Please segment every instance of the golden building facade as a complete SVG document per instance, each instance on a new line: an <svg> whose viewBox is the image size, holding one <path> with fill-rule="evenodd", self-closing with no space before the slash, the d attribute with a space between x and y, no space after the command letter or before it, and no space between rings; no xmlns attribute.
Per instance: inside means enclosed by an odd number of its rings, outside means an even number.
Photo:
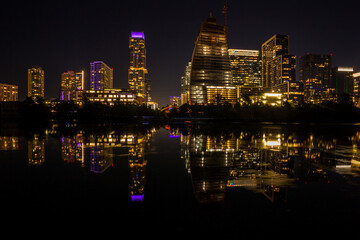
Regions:
<svg viewBox="0 0 360 240"><path fill-rule="evenodd" d="M67 72L62 73L61 78L60 100L74 101L78 101L82 99L82 92L84 89L84 71L79 72L69 71Z"/></svg>
<svg viewBox="0 0 360 240"><path fill-rule="evenodd" d="M33 66L32 68L28 69L28 97L35 99L41 97L39 98L44 98L44 71L41 67L37 66Z"/></svg>
<svg viewBox="0 0 360 240"><path fill-rule="evenodd" d="M150 81L147 77L148 71L146 67L146 53L145 40L145 36L143 32L132 32L129 40L130 58L130 66L128 72L128 81L131 92L132 90L139 97L144 99L144 101L151 101L150 92L151 90L150 85Z"/></svg>
<svg viewBox="0 0 360 240"><path fill-rule="evenodd" d="M0 84L0 101L18 101L18 86L14 85L7 84L1 83Z"/></svg>
<svg viewBox="0 0 360 240"><path fill-rule="evenodd" d="M217 24L215 18L210 17L202 24L196 41L191 62L190 85L190 104L208 104L207 93L207 86L213 86L228 87L232 86L232 77L228 52L228 48L225 27Z"/></svg>

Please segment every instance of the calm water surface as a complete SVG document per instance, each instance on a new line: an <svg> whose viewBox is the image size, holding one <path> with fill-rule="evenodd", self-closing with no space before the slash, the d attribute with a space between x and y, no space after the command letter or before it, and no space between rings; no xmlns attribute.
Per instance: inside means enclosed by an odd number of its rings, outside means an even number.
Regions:
<svg viewBox="0 0 360 240"><path fill-rule="evenodd" d="M155 127L150 125L101 127L79 129L54 127L45 131L26 132L3 126L0 138L0 157L1 215L6 221L2 230L30 231L40 233L51 229L53 235L62 234L67 235L75 231L85 234L103 236L108 233L135 238L155 236L168 238L194 236L204 239L214 236L226 238L234 237L307 236L313 235L330 236L335 233L352 235L357 233L360 225L360 125L282 125L268 124L246 125L183 125Z"/></svg>

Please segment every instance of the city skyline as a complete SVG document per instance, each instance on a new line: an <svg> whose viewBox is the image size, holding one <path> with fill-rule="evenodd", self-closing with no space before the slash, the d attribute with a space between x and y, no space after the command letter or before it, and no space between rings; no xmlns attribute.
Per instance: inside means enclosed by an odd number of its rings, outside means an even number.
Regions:
<svg viewBox="0 0 360 240"><path fill-rule="evenodd" d="M10 22L5 28L9 37L1 40L2 52L0 83L19 85L19 100L26 98L27 69L33 65L41 66L45 72L45 98L58 97L62 73L70 69L78 71L85 70L86 87L89 88L89 63L97 60L103 61L114 68L114 88L128 87L127 78L128 60L128 38L131 31L143 31L147 37L147 66L152 83L152 98L162 106L168 104L168 97L172 95L180 95L180 79L191 56L199 27L211 11L221 25L224 20L221 12L223 1L199 1L195 3L188 1L175 1L172 6L164 5L156 9L161 2L140 2L136 4L123 3L109 4L101 11L92 5L71 5L80 10L76 15L64 4L36 3L29 5L14 6L2 16L9 18ZM323 6L322 1L310 4L306 1L295 5L284 5L277 9L269 3L264 3L261 8L256 7L258 3L241 3L229 0L228 21L228 48L259 50L264 42L275 34L285 34L290 36L290 53L298 57L307 53L320 54L333 54L333 66L343 66L354 67L357 72L360 60L360 46L358 46L359 34L351 29L356 29L355 13L350 1L338 5L329 3ZM99 26L103 26L104 34L100 36ZM27 12L37 12L34 17ZM96 12L98 17L93 17Z"/></svg>

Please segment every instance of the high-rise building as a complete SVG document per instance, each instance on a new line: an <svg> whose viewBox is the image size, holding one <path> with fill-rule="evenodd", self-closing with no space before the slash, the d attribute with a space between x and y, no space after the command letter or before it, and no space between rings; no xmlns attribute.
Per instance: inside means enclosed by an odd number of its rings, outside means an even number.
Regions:
<svg viewBox="0 0 360 240"><path fill-rule="evenodd" d="M170 96L169 99L169 106L180 106L181 102L181 97L177 96Z"/></svg>
<svg viewBox="0 0 360 240"><path fill-rule="evenodd" d="M354 70L353 67L334 67L333 69L332 67L331 87L335 89L336 93L339 94L344 93L351 94L353 93L354 85L353 74Z"/></svg>
<svg viewBox="0 0 360 240"><path fill-rule="evenodd" d="M202 24L196 41L191 61L190 86L190 104L208 104L207 93L207 87L213 86L224 87L228 87L232 86L232 79L226 34L226 30L224 26L217 24L215 18L210 17Z"/></svg>
<svg viewBox="0 0 360 240"><path fill-rule="evenodd" d="M189 104L190 99L190 83L191 65L191 61L189 61L187 66L186 67L184 74L185 75L181 77L181 105L185 104Z"/></svg>
<svg viewBox="0 0 360 240"><path fill-rule="evenodd" d="M65 100L70 101L70 100L74 101L78 101L82 99L82 92L84 89L84 71L78 72L71 71L67 71L67 72L62 73L61 78L60 100Z"/></svg>
<svg viewBox="0 0 360 240"><path fill-rule="evenodd" d="M304 86L304 93L307 98L312 96L321 94L321 92L326 91L326 88L330 87L331 72L332 58L331 54L327 55L313 54L308 54L300 57L300 80Z"/></svg>
<svg viewBox="0 0 360 240"><path fill-rule="evenodd" d="M282 67L281 63L286 62L286 59L291 59L291 56L284 59L278 56L289 55L289 35L275 35L264 43L262 45L262 86L265 88L270 88L282 81L279 77L279 70L280 72Z"/></svg>
<svg viewBox="0 0 360 240"><path fill-rule="evenodd" d="M14 85L0 83L0 102L3 101L17 101L18 99L18 86Z"/></svg>
<svg viewBox="0 0 360 240"><path fill-rule="evenodd" d="M113 88L113 69L106 65L104 62L100 61L95 61L91 63L90 64L90 89L93 90L100 90L109 89Z"/></svg>
<svg viewBox="0 0 360 240"><path fill-rule="evenodd" d="M355 72L357 73L353 73L354 84L354 88L353 91L355 96L360 97L360 72Z"/></svg>
<svg viewBox="0 0 360 240"><path fill-rule="evenodd" d="M239 86L260 87L261 85L261 58L258 50L253 50L233 49L229 49L229 55L233 81L234 86Z"/></svg>
<svg viewBox="0 0 360 240"><path fill-rule="evenodd" d="M353 92L355 105L358 107L360 107L360 72L355 72L357 73L353 73L354 85Z"/></svg>
<svg viewBox="0 0 360 240"><path fill-rule="evenodd" d="M33 66L32 68L28 69L28 97L35 99L39 97L42 98L44 98L44 71L41 67L37 66Z"/></svg>
<svg viewBox="0 0 360 240"><path fill-rule="evenodd" d="M143 32L132 32L129 39L130 59L130 66L128 72L128 82L130 86L130 90L137 94L138 97L143 98L145 102L151 101L150 93L151 89L150 81L147 77L148 71L146 67L146 53L145 40L145 36Z"/></svg>

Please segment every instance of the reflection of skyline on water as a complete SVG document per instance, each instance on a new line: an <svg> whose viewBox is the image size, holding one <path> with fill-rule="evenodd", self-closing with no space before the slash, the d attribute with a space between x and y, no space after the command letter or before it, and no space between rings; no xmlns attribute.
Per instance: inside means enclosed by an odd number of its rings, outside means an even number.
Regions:
<svg viewBox="0 0 360 240"><path fill-rule="evenodd" d="M190 230L201 229L207 231L224 226L229 226L225 231L238 230L251 232L259 227L272 231L281 226L297 231L301 229L300 225L311 220L307 226L324 227L340 221L348 226L357 224L360 178L359 157L360 130L357 126L341 127L330 132L329 127L319 126L254 125L242 126L238 125L222 127L215 126L183 124L156 129L139 125L133 128L117 127L108 127L101 129L49 129L43 132L29 133L25 135L7 134L0 135L0 164L4 173L2 185L10 207L8 216L34 216L55 221L61 216L79 216L73 221L82 222L87 226L99 220L118 218L122 222L129 220L126 226L136 228L132 223L140 218L147 222L145 228L151 231L160 224L172 230L192 226ZM112 206L104 211L91 211L95 203L99 206ZM119 222L109 222L116 226ZM13 208L18 210L13 214Z"/></svg>
<svg viewBox="0 0 360 240"><path fill-rule="evenodd" d="M339 138L324 137L323 135L303 134L298 134L285 131L280 127L263 127L256 130L231 131L221 135L202 131L201 127L189 128L182 130L181 139L181 153L192 179L196 196L199 202L208 203L220 203L224 201L227 188L238 187L261 193L271 201L286 201L286 195L287 189L303 183L317 182L330 183L329 171L338 173L359 176L359 156L358 145L360 140L358 131L352 135ZM324 132L325 136L329 133Z"/></svg>
<svg viewBox="0 0 360 240"><path fill-rule="evenodd" d="M196 127L189 125L186 129L165 127L169 132L169 138L180 138L180 154L191 177L195 194L200 203L223 203L227 189L239 187L263 194L271 201L286 200L286 189L292 187L299 183L321 182L330 183L329 170L340 174L358 176L360 154L358 147L360 140L360 132L356 131L348 136L334 137L310 133L299 134L295 132L287 131L280 127L268 127L264 126L258 129L229 131L225 133L215 132L208 132L200 127ZM146 152L150 147L150 137L156 132L155 128L144 132L128 132L118 133L112 130L96 134L88 134L81 130L74 134L60 136L61 159L66 163L84 168L96 174L100 174L105 172L114 165L114 156L127 156L130 173L129 191L132 201L143 201L147 165ZM28 164L40 166L45 163L45 144L47 136L60 135L53 128L44 135L34 134L27 138ZM0 150L7 151L14 151L19 150L19 137L9 136L0 136Z"/></svg>

